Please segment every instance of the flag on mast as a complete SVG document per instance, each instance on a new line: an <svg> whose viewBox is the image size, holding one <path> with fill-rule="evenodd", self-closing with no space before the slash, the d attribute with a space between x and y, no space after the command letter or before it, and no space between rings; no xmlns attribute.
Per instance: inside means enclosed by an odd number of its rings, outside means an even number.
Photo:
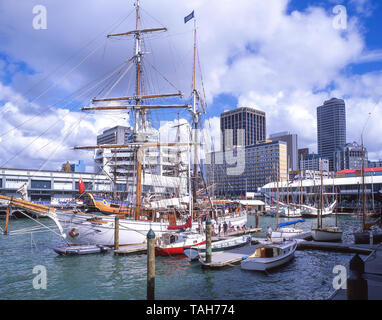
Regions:
<svg viewBox="0 0 382 320"><path fill-rule="evenodd" d="M192 11L189 15L184 18L184 23L186 23L193 18L194 18L194 11Z"/></svg>

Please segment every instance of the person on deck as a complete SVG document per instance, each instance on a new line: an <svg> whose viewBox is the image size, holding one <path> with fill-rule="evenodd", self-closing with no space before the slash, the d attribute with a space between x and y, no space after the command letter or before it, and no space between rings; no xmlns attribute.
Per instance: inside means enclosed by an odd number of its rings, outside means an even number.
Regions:
<svg viewBox="0 0 382 320"><path fill-rule="evenodd" d="M267 240L271 240L272 230L273 229L269 226L267 226L266 236Z"/></svg>

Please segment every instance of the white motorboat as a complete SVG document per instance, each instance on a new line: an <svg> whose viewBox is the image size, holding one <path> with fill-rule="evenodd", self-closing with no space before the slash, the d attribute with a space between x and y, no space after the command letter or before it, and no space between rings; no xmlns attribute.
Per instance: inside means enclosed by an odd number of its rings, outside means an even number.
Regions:
<svg viewBox="0 0 382 320"><path fill-rule="evenodd" d="M215 252L222 251L239 247L243 246L251 242L251 236L249 235L242 235L244 236L235 237L219 241L213 242L211 245L212 252ZM191 248L184 249L184 254L192 261L197 260L199 257L200 253L205 253L206 249L206 245L204 243L203 245L195 246Z"/></svg>
<svg viewBox="0 0 382 320"><path fill-rule="evenodd" d="M311 231L313 240L317 241L330 242L342 241L342 234L343 232L341 228L337 227L325 227L323 228L313 228Z"/></svg>
<svg viewBox="0 0 382 320"><path fill-rule="evenodd" d="M245 270L264 271L281 266L293 259L295 251L298 243L294 240L292 241L286 241L279 243L266 244L260 247L256 248L253 254L248 256L244 256L241 262L241 268Z"/></svg>

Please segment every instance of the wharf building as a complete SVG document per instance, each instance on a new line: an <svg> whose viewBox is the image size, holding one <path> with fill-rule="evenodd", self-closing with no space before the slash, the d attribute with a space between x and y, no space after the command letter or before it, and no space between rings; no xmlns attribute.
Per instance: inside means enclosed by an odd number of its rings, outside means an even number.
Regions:
<svg viewBox="0 0 382 320"><path fill-rule="evenodd" d="M318 152L320 155L329 159L329 170L334 172L334 154L337 150L342 149L346 142L346 119L345 102L341 99L333 98L325 102L322 106L317 107L317 130Z"/></svg>
<svg viewBox="0 0 382 320"><path fill-rule="evenodd" d="M333 202L337 196L338 204L338 211L351 212L355 214L360 214L362 207L362 178L361 169L359 169L345 170L336 173L335 176L324 174L323 178L323 182L325 198L324 200L326 204ZM320 189L321 181L319 175L305 175L302 180L296 179L290 183L282 182L278 184L280 201L286 202L289 194L290 203L298 203L302 193L303 204L314 205L320 197ZM377 168L365 168L365 180L366 210L369 212L380 212L382 209L382 167ZM275 198L277 183L274 181L261 187L261 192L267 199Z"/></svg>
<svg viewBox="0 0 382 320"><path fill-rule="evenodd" d="M206 154L206 161L205 168L207 185L214 185L212 192L214 196L238 196L243 195L249 192L257 192L260 187L269 182L278 179L282 181L287 179L287 143L283 141L271 142L248 146L238 146L225 151L214 152Z"/></svg>

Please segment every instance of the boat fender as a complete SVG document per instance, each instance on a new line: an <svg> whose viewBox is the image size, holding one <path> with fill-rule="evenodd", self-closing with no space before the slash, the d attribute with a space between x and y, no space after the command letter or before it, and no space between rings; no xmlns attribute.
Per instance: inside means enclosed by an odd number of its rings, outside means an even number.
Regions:
<svg viewBox="0 0 382 320"><path fill-rule="evenodd" d="M78 237L76 236L80 236L79 235L78 231L77 233L75 233L76 229L74 228L73 227L69 233L69 235L73 238Z"/></svg>
<svg viewBox="0 0 382 320"><path fill-rule="evenodd" d="M246 260L249 256L250 255L243 255L242 258L242 260Z"/></svg>

